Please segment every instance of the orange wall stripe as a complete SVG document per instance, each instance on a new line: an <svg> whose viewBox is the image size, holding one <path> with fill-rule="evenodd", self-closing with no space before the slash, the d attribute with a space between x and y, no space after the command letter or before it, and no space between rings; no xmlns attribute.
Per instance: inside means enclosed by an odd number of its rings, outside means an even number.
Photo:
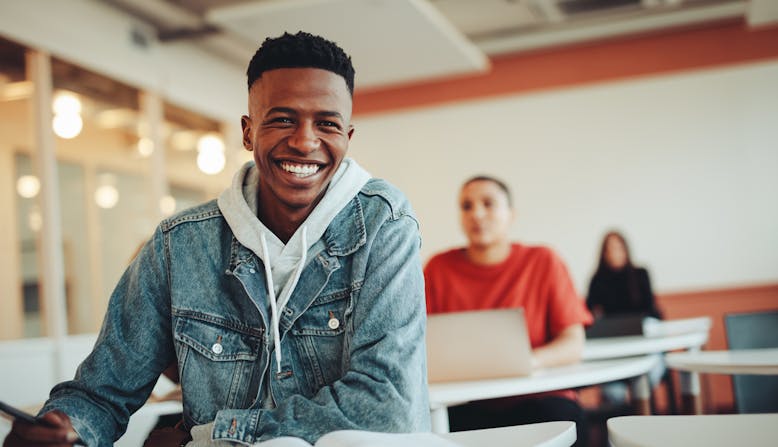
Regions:
<svg viewBox="0 0 778 447"><path fill-rule="evenodd" d="M354 101L354 115L362 115L488 97L621 79L631 77L749 62L778 57L778 27L751 29L741 20L716 23L702 28L691 28L653 33L550 50L522 53L492 58L492 69L487 73L414 84L400 87L370 90L356 90Z"/></svg>

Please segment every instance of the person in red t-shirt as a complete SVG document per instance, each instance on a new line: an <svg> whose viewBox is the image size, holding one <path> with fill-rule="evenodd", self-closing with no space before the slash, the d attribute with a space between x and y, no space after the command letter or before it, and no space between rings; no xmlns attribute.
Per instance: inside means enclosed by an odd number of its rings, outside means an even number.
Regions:
<svg viewBox="0 0 778 447"><path fill-rule="evenodd" d="M492 177L479 176L467 180L461 188L459 200L462 227L468 240L468 246L446 251L433 256L425 267L427 312L432 313L515 307L524 308L532 350L532 363L535 369L577 363L580 359L585 338L583 326L592 323L592 316L576 292L563 261L550 248L512 243L508 234L515 217L509 190L503 182ZM572 389L534 395L479 401L449 408L449 418L451 431L468 430L558 420L571 420L577 423L578 445L586 445L585 417Z"/></svg>

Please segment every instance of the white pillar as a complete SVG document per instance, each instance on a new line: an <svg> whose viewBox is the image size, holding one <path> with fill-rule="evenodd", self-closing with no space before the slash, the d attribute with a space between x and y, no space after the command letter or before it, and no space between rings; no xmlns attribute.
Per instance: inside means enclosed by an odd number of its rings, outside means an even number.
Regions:
<svg viewBox="0 0 778 447"><path fill-rule="evenodd" d="M65 290L62 234L58 175L54 136L52 129L52 83L51 60L47 53L30 49L26 55L28 78L33 81L34 89L31 106L34 135L33 167L36 174L41 180L40 205L43 224L41 229L40 266L43 299L41 304L45 317L46 334L55 342L53 357L55 380L59 381L65 376L62 347L67 333L67 317L65 301Z"/></svg>
<svg viewBox="0 0 778 447"><path fill-rule="evenodd" d="M150 174L152 211L152 219L155 223L164 217L161 208L161 200L169 194L166 169L166 160L164 138L162 131L163 115L163 100L158 94L151 92L141 92L140 97L140 104L142 119L144 125L143 132L145 137L151 139L154 149L150 158Z"/></svg>
<svg viewBox="0 0 778 447"><path fill-rule="evenodd" d="M0 150L0 202L0 209L6 210L0 217L0 253L4 253L0 258L0 289L3 297L0 301L0 340L21 338L23 334L24 315L21 288L21 258L19 248L19 237L17 225L17 209L15 188L17 176L14 167L14 152L9 148L3 146Z"/></svg>
<svg viewBox="0 0 778 447"><path fill-rule="evenodd" d="M100 328L107 306L108 297L104 291L103 282L103 258L101 245L103 240L99 208L95 202L94 195L98 187L97 176L98 169L91 160L85 160L83 164L84 174L84 194L83 198L85 205L86 219L85 223L86 227L88 250L88 259L90 274L89 292L90 297L89 304L91 310L88 328L89 332L98 332Z"/></svg>

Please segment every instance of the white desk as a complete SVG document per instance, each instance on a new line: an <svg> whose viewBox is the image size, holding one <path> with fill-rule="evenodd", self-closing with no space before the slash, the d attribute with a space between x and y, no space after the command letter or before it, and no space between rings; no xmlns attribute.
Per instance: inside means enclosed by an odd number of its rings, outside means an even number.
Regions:
<svg viewBox="0 0 778 447"><path fill-rule="evenodd" d="M586 340L582 356L583 360L591 360L608 359L654 353L660 353L682 349L698 349L708 341L708 331L658 337L630 336L598 338Z"/></svg>
<svg viewBox="0 0 778 447"><path fill-rule="evenodd" d="M738 374L778 375L778 348L766 348L764 349L754 349L719 351L706 351L682 353L671 353L666 356L667 365L674 369L699 373Z"/></svg>
<svg viewBox="0 0 778 447"><path fill-rule="evenodd" d="M523 377L460 382L435 383L429 384L429 393L432 427L432 432L443 433L448 432L448 407L450 406L477 400L511 396L525 395L549 391L566 389L597 384L634 377L643 377L659 360L652 356L641 356L639 357L592 361L569 366L539 370L529 376ZM647 381L643 379L644 387L648 386Z"/></svg>
<svg viewBox="0 0 778 447"><path fill-rule="evenodd" d="M549 422L506 427L441 434L441 436L463 446L470 447L569 447L576 441L576 432L575 423L568 421Z"/></svg>
<svg viewBox="0 0 778 447"><path fill-rule="evenodd" d="M689 446L724 447L738 446L759 447L775 446L778 439L778 414L739 414L733 415L654 416L627 416L611 418L607 421L609 441L613 447L685 447Z"/></svg>
<svg viewBox="0 0 778 447"><path fill-rule="evenodd" d="M641 336L630 336L599 338L586 340L582 356L584 360L615 358L627 356L662 353L669 351L684 349L696 353L708 340L708 329L699 331L651 337ZM681 395L682 412L687 413L700 414L702 406L699 397L701 389L698 372L680 371Z"/></svg>

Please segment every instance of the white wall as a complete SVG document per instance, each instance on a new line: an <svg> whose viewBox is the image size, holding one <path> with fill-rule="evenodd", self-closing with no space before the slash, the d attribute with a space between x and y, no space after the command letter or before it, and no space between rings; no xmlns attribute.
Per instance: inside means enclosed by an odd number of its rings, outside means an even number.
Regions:
<svg viewBox="0 0 778 447"><path fill-rule="evenodd" d="M778 280L778 174L778 61L521 95L359 118L351 154L376 175L390 179L408 193L421 220L424 242L422 253L425 259L441 249L463 243L456 210L456 192L462 180L479 172L504 177L513 187L520 217L513 234L519 240L548 244L557 249L568 262L579 290L583 292L596 259L600 237L607 228L619 227L627 233L636 262L647 265L660 292L773 282ZM129 33L137 24L100 2L87 0L27 0L0 2L0 34L137 86L159 91L166 99L211 117L234 123L245 110L244 74L186 43L134 47Z"/></svg>
<svg viewBox="0 0 778 447"><path fill-rule="evenodd" d="M778 61L615 82L357 118L351 154L376 176L387 178L405 191L414 205L422 226L424 260L441 249L465 243L459 228L456 197L460 183L469 176L486 172L505 179L513 189L519 217L512 234L517 240L550 245L565 258L580 292L584 294L596 262L601 237L611 226L622 229L630 241L634 261L648 267L656 290L663 292L778 282Z"/></svg>

